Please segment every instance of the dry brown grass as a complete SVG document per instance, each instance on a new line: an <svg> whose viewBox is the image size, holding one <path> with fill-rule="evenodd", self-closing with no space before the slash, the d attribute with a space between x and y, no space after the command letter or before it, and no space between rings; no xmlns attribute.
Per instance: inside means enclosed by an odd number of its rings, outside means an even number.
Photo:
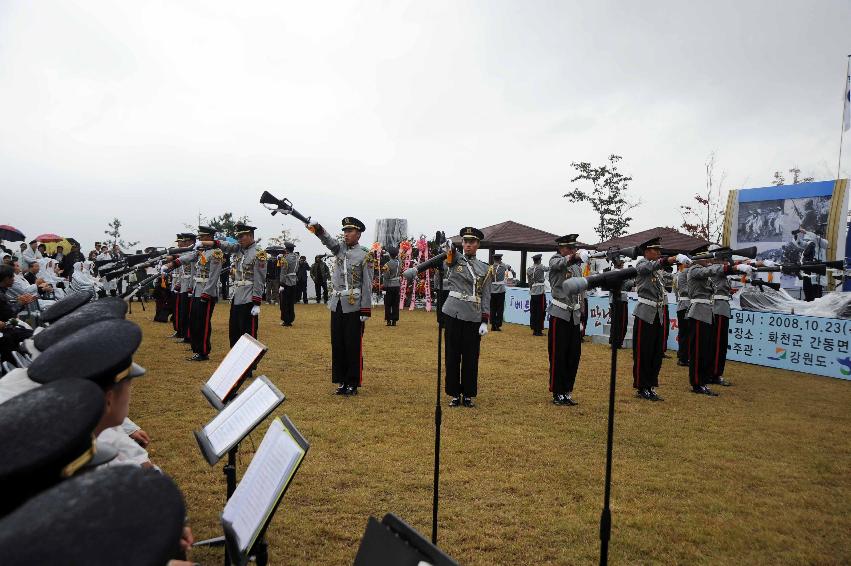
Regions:
<svg viewBox="0 0 851 566"><path fill-rule="evenodd" d="M737 385L713 399L689 393L684 370L666 359L661 376L663 404L636 400L630 385L631 352L624 351L619 374L614 452L612 564L839 564L851 561L851 383L729 362L727 376ZM434 314L404 312L397 328L384 327L381 308L367 325L365 340L365 385L356 399L332 396L328 347L329 313L320 305L297 305L296 327L280 328L277 307L264 305L259 338L271 349L259 367L288 397L276 414L288 414L312 446L269 531L271 564L348 564L353 559L368 516L393 511L427 536L430 532L436 336ZM439 544L462 564L587 564L596 562L604 469L609 350L586 343L576 387L577 408L552 406L546 388L546 342L523 327L507 324L502 333L490 333L483 341L477 409L444 409ZM215 415L198 390L226 351L228 303L215 309L212 361L204 364L187 363L185 347L166 339L171 326L149 322L153 315L135 307L132 317L146 332L137 360L149 369L148 376L137 381L130 413L153 437L151 456L183 488L196 538L218 536L224 496L222 464L210 468L199 452L191 433ZM220 562L221 550L194 551L193 558L208 565ZM241 446L240 476L250 460L252 441ZM256 446L267 428L264 423L252 437Z"/></svg>

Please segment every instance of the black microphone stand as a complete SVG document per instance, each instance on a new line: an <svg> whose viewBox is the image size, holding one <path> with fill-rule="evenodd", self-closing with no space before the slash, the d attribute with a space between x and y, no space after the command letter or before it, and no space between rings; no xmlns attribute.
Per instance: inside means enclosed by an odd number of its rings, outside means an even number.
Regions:
<svg viewBox="0 0 851 566"><path fill-rule="evenodd" d="M437 267L439 277L437 305L438 311L437 315L438 321L437 362L436 397L435 412L435 438L434 461L433 496L432 526L431 543L437 545L438 511L439 485L440 439L442 415L441 400L442 360L443 318L442 308L443 294L443 263Z"/></svg>
<svg viewBox="0 0 851 566"><path fill-rule="evenodd" d="M618 346L615 340L611 340L611 364L606 453L606 463L604 497L604 504L600 521L600 537L601 545L599 562L601 566L607 565L609 540L611 535L611 515L610 506L611 484L613 437L615 409L615 396L617 372L617 366ZM616 306L621 294L621 282L617 281L609 288L611 304L610 310L612 321L612 336L620 336L620 327L625 322L620 320L620 311Z"/></svg>

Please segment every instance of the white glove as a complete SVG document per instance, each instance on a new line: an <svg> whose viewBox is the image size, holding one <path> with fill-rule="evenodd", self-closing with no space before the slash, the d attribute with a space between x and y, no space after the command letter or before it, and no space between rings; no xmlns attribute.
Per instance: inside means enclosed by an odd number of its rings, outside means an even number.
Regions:
<svg viewBox="0 0 851 566"><path fill-rule="evenodd" d="M675 259L677 263L684 264L688 264L692 263L692 261L687 255L683 254L677 254Z"/></svg>
<svg viewBox="0 0 851 566"><path fill-rule="evenodd" d="M589 260L590 254L587 250L582 249L578 251L576 255L578 255L583 263L585 263Z"/></svg>
<svg viewBox="0 0 851 566"><path fill-rule="evenodd" d="M441 246L442 250L447 253L451 251L453 246L451 240L446 239Z"/></svg>
<svg viewBox="0 0 851 566"><path fill-rule="evenodd" d="M285 292L285 288L284 286L280 286L279 288L279 292L281 293Z"/></svg>
<svg viewBox="0 0 851 566"><path fill-rule="evenodd" d="M485 336L488 332L488 327L487 323L483 322L480 325L478 332L480 336Z"/></svg>
<svg viewBox="0 0 851 566"><path fill-rule="evenodd" d="M749 274L755 270L752 266L745 264L739 264L737 265L736 266L736 270L743 273L748 274Z"/></svg>
<svg viewBox="0 0 851 566"><path fill-rule="evenodd" d="M168 274L169 270L167 266L168 265L162 265L160 269L161 274L164 275Z"/></svg>
<svg viewBox="0 0 851 566"><path fill-rule="evenodd" d="M315 221L312 221L308 223L307 222L306 226L310 231L314 231L315 227L319 224Z"/></svg>
<svg viewBox="0 0 851 566"><path fill-rule="evenodd" d="M203 242L199 240L198 242L197 240L193 247L195 250L199 250L204 248L205 247Z"/></svg>
<svg viewBox="0 0 851 566"><path fill-rule="evenodd" d="M768 267L775 267L777 266L776 262L775 262L771 260L763 260L763 266Z"/></svg>
<svg viewBox="0 0 851 566"><path fill-rule="evenodd" d="M369 318L370 317L362 315L359 317L361 323L365 323Z"/></svg>
<svg viewBox="0 0 851 566"><path fill-rule="evenodd" d="M250 312L251 316L258 316L260 313L260 306L256 305L254 305L251 310Z"/></svg>

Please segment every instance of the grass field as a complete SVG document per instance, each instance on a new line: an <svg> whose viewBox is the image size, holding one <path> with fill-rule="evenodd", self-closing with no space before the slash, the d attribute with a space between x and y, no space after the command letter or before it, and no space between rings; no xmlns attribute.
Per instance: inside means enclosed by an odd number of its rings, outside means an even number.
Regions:
<svg viewBox="0 0 851 566"><path fill-rule="evenodd" d="M714 398L690 394L684 369L666 359L660 376L662 404L638 400L631 389L631 351L622 351L617 397L612 498L613 528L609 559L615 564L848 564L851 558L851 382L729 362L726 375L735 385ZM280 328L277 306L263 305L259 339L270 347L257 373L268 375L288 397L275 414L288 414L312 446L270 527L270 564L351 564L369 516L393 511L428 537L431 523L436 334L434 314L404 311L398 327L385 327L381 307L366 328L364 386L356 398L335 397L330 379L329 312L321 305L298 305L295 327ZM506 324L503 331L483 338L477 408L449 409L444 402L439 545L462 564L589 564L597 562L599 517L603 500L609 349L585 343L575 393L579 407L553 407L547 388L546 338L534 338L528 328ZM214 313L213 352L209 363L188 363L186 348L167 339L171 325L153 323L135 304L131 319L143 326L145 338L136 359L149 373L135 382L130 414L152 437L151 458L183 488L196 540L219 535L225 487L221 463L211 468L201 456L192 434L216 414L198 391L227 351L227 302ZM240 447L240 478L266 428L265 423ZM192 558L204 564L219 564L222 550L194 551Z"/></svg>

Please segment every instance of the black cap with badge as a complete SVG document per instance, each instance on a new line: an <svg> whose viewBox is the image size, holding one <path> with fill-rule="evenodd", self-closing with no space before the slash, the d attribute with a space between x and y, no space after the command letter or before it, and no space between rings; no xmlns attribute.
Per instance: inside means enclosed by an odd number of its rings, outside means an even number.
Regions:
<svg viewBox="0 0 851 566"><path fill-rule="evenodd" d="M460 230L459 235L464 239L474 239L480 241L484 239L484 235L482 231L474 227L465 227Z"/></svg>
<svg viewBox="0 0 851 566"><path fill-rule="evenodd" d="M236 236L248 233L253 233L256 229L256 227L248 225L244 223L237 223L234 228L234 232Z"/></svg>
<svg viewBox="0 0 851 566"><path fill-rule="evenodd" d="M354 217L349 216L342 219L342 228L345 232L346 229L356 229L361 232L365 232L365 226L363 222L358 219Z"/></svg>
<svg viewBox="0 0 851 566"><path fill-rule="evenodd" d="M567 234L556 239L556 244L559 246L565 246L576 247L577 243L578 234Z"/></svg>
<svg viewBox="0 0 851 566"><path fill-rule="evenodd" d="M117 466L70 479L34 497L0 521L0 562L7 564L120 564L126 566L164 565L180 555L180 544L186 511L181 492L172 480L164 474L129 466Z"/></svg>
<svg viewBox="0 0 851 566"><path fill-rule="evenodd" d="M5 515L31 497L72 475L85 466L99 465L115 457L115 451L95 450L94 432L104 412L104 393L94 384L83 380L67 379L28 391L11 399L0 406L0 476L0 516ZM8 563L0 557L0 562Z"/></svg>
<svg viewBox="0 0 851 566"><path fill-rule="evenodd" d="M121 299L113 297L101 299L85 305L33 336L33 343L36 349L42 352L66 337L96 322L109 319L123 319L128 311L127 303Z"/></svg>
<svg viewBox="0 0 851 566"><path fill-rule="evenodd" d="M88 303L92 300L92 293L80 291L67 294L65 297L55 303L44 311L40 321L46 324L50 324L71 313Z"/></svg>
<svg viewBox="0 0 851 566"><path fill-rule="evenodd" d="M531 259L534 261L540 261L542 258L542 254L536 254L531 257Z"/></svg>
<svg viewBox="0 0 851 566"><path fill-rule="evenodd" d="M141 329L135 323L121 319L112 319L96 323L79 330L51 347L36 358L28 368L28 376L32 381L44 384L63 379L74 378L86 379L95 383L105 391L123 380L143 375L146 370L131 360L142 339Z"/></svg>

